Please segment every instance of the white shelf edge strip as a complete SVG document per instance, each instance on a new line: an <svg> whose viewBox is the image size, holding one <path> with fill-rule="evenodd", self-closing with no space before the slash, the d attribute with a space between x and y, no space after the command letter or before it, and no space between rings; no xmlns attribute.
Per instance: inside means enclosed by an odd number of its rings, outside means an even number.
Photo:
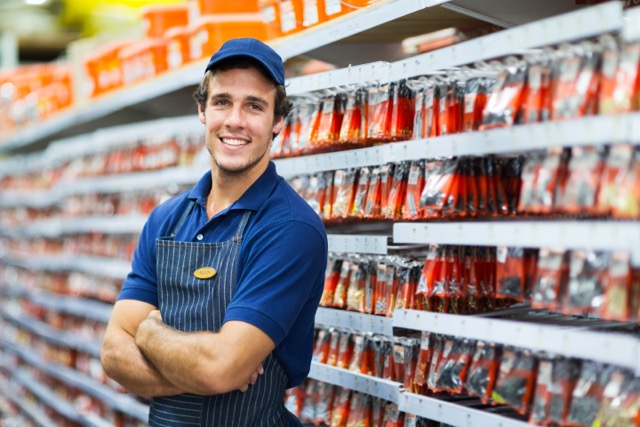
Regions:
<svg viewBox="0 0 640 427"><path fill-rule="evenodd" d="M425 8L436 6L450 0L390 0L377 5L373 5L358 11L353 12L329 22L292 36L285 37L268 42L285 60L307 52L369 29Z"/></svg>
<svg viewBox="0 0 640 427"><path fill-rule="evenodd" d="M344 310L336 309L325 307L318 307L316 314L315 321L316 325L321 325L329 327L335 327L348 329L356 331L360 333L373 333L383 335L389 337L393 337L393 328L392 319L383 316L379 316Z"/></svg>
<svg viewBox="0 0 640 427"><path fill-rule="evenodd" d="M469 338L529 349L535 351L544 351L584 359L590 359L629 368L635 371L640 371L640 344L636 337L629 335L581 330L575 328L536 324L506 320L454 315L412 310L395 310L393 320L393 326L403 328L428 331L435 333Z"/></svg>
<svg viewBox="0 0 640 427"><path fill-rule="evenodd" d="M326 171L380 165L390 162L396 162L468 155L516 153L545 148L611 144L616 142L637 141L638 137L636 131L640 130L640 112L621 115L587 117L573 120L522 125L516 125L509 128L455 134L428 139L412 140L385 144L372 147L343 151L275 160L280 174L286 178Z"/></svg>
<svg viewBox="0 0 640 427"><path fill-rule="evenodd" d="M404 392L400 394L398 405L399 410L406 413L410 413L439 422L445 423L449 425L461 427L484 427L488 426L503 427L524 427L532 425L525 422L509 418L481 410L466 407L462 405L415 394L413 393Z"/></svg>
<svg viewBox="0 0 640 427"><path fill-rule="evenodd" d="M624 20L622 32L622 36L625 41L638 41L640 38L640 9L636 8L631 8L625 12L623 20Z"/></svg>
<svg viewBox="0 0 640 427"><path fill-rule="evenodd" d="M547 46L584 38L621 29L623 21L622 6L620 2L612 2L595 6L572 12L566 13L526 24L484 36L444 48L392 63L388 81L393 81L414 76L427 74L453 67L505 56L511 54L520 53L524 50L543 46Z"/></svg>
<svg viewBox="0 0 640 427"><path fill-rule="evenodd" d="M340 386L393 402L398 403L400 392L402 385L393 381L377 378L343 369L312 361L308 377L317 380Z"/></svg>
<svg viewBox="0 0 640 427"><path fill-rule="evenodd" d="M328 240L329 252L340 253L361 253L385 255L388 253L388 245L387 247L388 236L358 235L346 235L328 234Z"/></svg>
<svg viewBox="0 0 640 427"><path fill-rule="evenodd" d="M588 221L516 221L510 222L406 223L393 223L393 243L420 244L440 244L525 247L565 249L624 250L636 252L640 241L640 222Z"/></svg>

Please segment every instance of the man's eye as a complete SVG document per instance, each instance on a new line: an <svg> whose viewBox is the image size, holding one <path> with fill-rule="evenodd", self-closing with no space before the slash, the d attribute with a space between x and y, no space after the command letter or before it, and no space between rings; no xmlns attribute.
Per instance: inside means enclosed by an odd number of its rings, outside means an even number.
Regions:
<svg viewBox="0 0 640 427"><path fill-rule="evenodd" d="M250 104L250 108L257 111L262 111L263 109L261 105L257 104Z"/></svg>

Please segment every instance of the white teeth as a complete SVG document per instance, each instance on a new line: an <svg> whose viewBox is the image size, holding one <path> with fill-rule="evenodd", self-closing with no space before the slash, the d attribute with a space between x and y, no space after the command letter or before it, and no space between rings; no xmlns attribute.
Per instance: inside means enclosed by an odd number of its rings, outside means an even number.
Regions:
<svg viewBox="0 0 640 427"><path fill-rule="evenodd" d="M233 146L240 146L248 144L249 143L245 140L235 139L223 138L222 140L225 144Z"/></svg>

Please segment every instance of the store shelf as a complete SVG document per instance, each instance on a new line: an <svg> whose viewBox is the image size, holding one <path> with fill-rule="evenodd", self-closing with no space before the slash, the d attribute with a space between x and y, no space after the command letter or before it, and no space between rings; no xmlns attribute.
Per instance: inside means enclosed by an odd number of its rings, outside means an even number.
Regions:
<svg viewBox="0 0 640 427"><path fill-rule="evenodd" d="M459 427L485 427L489 426L498 427L521 427L532 426L526 422L478 409L467 407L461 404L450 402L406 392L399 394L398 406L399 410L408 413L410 413L436 421Z"/></svg>
<svg viewBox="0 0 640 427"><path fill-rule="evenodd" d="M380 165L390 162L398 162L422 159L431 159L470 155L521 153L553 147L565 147L591 145L604 145L619 142L637 142L640 129L640 113L632 113L613 116L596 116L564 121L539 123L513 126L508 128L447 135L434 138L391 143L372 147L345 151L282 159L277 160L278 170L281 175L287 178L324 171Z"/></svg>
<svg viewBox="0 0 640 427"><path fill-rule="evenodd" d="M638 24L640 21L640 9L636 8L632 8L626 11L625 10L624 22L622 32L622 36L625 41L633 42L640 40L640 27Z"/></svg>
<svg viewBox="0 0 640 427"><path fill-rule="evenodd" d="M374 377L340 368L327 365L316 362L312 362L308 377L317 380L343 387L377 397L393 402L398 402L402 385L399 383Z"/></svg>
<svg viewBox="0 0 640 427"><path fill-rule="evenodd" d="M583 221L532 221L484 222L416 223L394 223L393 228L393 243L422 244L432 244L502 246L566 249L622 250L630 251L636 256L639 250L638 244L640 240L640 223L634 221L624 222L587 220Z"/></svg>
<svg viewBox="0 0 640 427"><path fill-rule="evenodd" d="M393 337L393 326L392 319L386 317L367 314L344 310L323 307L319 307L316 312L315 323L323 326L349 329L361 334L372 333L382 335L389 337Z"/></svg>
<svg viewBox="0 0 640 427"><path fill-rule="evenodd" d="M73 332L60 331L52 328L46 323L34 319L24 315L18 315L0 311L0 315L10 322L55 345L60 347L78 350L98 358L100 357L100 342L90 342Z"/></svg>
<svg viewBox="0 0 640 427"><path fill-rule="evenodd" d="M637 336L593 330L576 327L565 327L546 324L538 324L520 321L446 314L412 310L395 310L393 320L394 327L411 329L480 340L567 356L598 361L624 367L640 372L640 341Z"/></svg>
<svg viewBox="0 0 640 427"><path fill-rule="evenodd" d="M462 65L475 63L514 54L519 54L534 48L559 44L563 42L578 40L609 32L621 30L623 21L623 11L621 2L611 2L543 19L457 44L452 46L391 63L389 81L393 81L408 77L434 73L443 70Z"/></svg>
<svg viewBox="0 0 640 427"><path fill-rule="evenodd" d="M148 420L148 407L130 396L115 391L107 386L72 369L43 360L39 356L35 355L31 349L24 347L0 337L0 346L6 350L18 354L25 362L50 376L57 378L65 383L99 399L112 408L129 415L140 421L145 422Z"/></svg>
<svg viewBox="0 0 640 427"><path fill-rule="evenodd" d="M32 303L50 310L104 323L108 322L113 306L113 304L71 296L62 296L47 292L40 291L38 292L32 292L28 294L28 298Z"/></svg>
<svg viewBox="0 0 640 427"><path fill-rule="evenodd" d="M55 427L58 425L50 418L36 405L22 399L20 391L11 385L9 384L0 385L0 395L4 398L11 402L19 408L21 412L27 416L31 420L41 427ZM28 385L21 381L20 375L16 374L13 378L29 389Z"/></svg>

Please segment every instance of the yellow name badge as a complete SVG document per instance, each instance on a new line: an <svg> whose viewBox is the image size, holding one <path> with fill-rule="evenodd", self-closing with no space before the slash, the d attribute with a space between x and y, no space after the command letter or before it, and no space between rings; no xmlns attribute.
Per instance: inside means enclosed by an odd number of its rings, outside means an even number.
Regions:
<svg viewBox="0 0 640 427"><path fill-rule="evenodd" d="M203 267L194 271L193 275L197 278L200 279L208 279L212 278L216 275L217 271L214 268L210 267Z"/></svg>

